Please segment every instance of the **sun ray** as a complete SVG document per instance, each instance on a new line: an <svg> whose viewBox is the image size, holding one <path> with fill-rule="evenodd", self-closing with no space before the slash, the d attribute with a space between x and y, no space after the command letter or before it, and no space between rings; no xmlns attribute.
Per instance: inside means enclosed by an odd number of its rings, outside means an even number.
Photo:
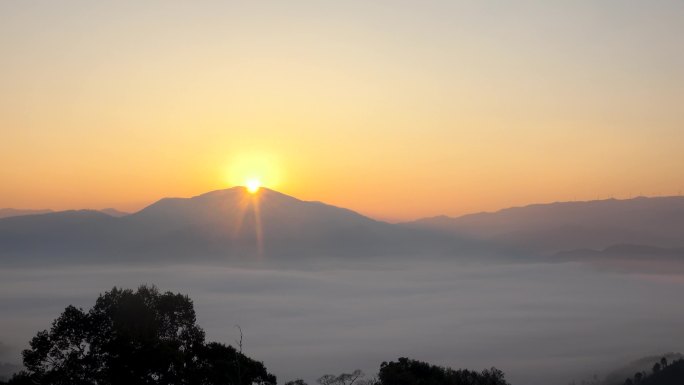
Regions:
<svg viewBox="0 0 684 385"><path fill-rule="evenodd" d="M260 201L258 196L254 196L254 198L252 201L252 206L254 214L255 222L255 230L257 253L257 257L262 259L264 250L263 231L262 223L261 218Z"/></svg>
<svg viewBox="0 0 684 385"><path fill-rule="evenodd" d="M264 196L258 193L259 185L253 193L247 185L245 188L245 193L239 203L239 213L236 217L235 223L233 227L233 241L240 242L243 229L247 232L251 232L252 229L243 227L247 223L245 220L249 214L253 215L253 231L255 243L256 256L259 258L263 257L264 249L264 242L262 221L261 214L261 201Z"/></svg>

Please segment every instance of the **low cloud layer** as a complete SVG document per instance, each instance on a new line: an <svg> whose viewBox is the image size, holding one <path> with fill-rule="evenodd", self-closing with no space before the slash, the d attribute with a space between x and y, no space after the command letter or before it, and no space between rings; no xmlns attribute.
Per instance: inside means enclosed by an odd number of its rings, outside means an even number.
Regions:
<svg viewBox="0 0 684 385"><path fill-rule="evenodd" d="M142 283L155 284L161 289L187 293L194 300L200 325L206 329L208 338L233 344L237 336L236 323L243 328L246 353L262 361L283 381L301 376L311 381L321 375L360 368L374 374L382 361L408 356L454 367L482 368L494 365L504 370L513 384L563 384L643 355L681 349L684 343L680 328L684 315L678 298L684 287L684 278L679 276L629 275L597 271L575 264L552 264L486 265L423 261L395 263L389 261L329 268L270 269L264 266L233 268L227 266L187 265L142 268L111 267L0 271L0 306L6 310L0 320L0 339L17 348L12 352L18 361L18 352L38 330L45 329L67 304L90 308L98 294L114 286L135 287Z"/></svg>

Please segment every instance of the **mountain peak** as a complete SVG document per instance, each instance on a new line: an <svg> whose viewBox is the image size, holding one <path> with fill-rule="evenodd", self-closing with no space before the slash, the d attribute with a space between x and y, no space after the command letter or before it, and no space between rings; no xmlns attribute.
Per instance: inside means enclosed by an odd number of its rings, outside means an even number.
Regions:
<svg viewBox="0 0 684 385"><path fill-rule="evenodd" d="M247 187L243 186L236 186L228 188L215 190L200 194L189 199L201 198L237 196L241 195L246 196L252 196L256 197L265 196L277 196L286 197L290 199L300 200L296 198L277 191L266 187L261 187L255 192L250 192Z"/></svg>

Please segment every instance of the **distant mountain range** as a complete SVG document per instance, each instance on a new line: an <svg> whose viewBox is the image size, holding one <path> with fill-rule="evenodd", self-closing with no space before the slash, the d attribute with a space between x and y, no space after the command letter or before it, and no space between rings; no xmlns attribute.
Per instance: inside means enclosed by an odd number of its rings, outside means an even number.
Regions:
<svg viewBox="0 0 684 385"><path fill-rule="evenodd" d="M684 248L666 248L642 245L620 244L622 245L614 245L601 250L585 249L579 249L559 252L555 254L555 258L560 261L567 260L577 261L578 260L609 260L638 261L649 260L653 258L657 258L664 261L667 260L684 261Z"/></svg>
<svg viewBox="0 0 684 385"><path fill-rule="evenodd" d="M108 215L115 217L120 217L128 215L130 215L130 213L121 211L114 208L107 208L100 210L100 211Z"/></svg>
<svg viewBox="0 0 684 385"><path fill-rule="evenodd" d="M664 248L684 248L684 197L672 197L638 198L623 200L612 199L596 201L541 204L506 209L492 213L478 213L455 218L441 216L405 223L404 226L419 229L427 229L485 241L527 254L540 255L550 255L563 251L578 249L594 249L601 250L611 246L625 244L654 246Z"/></svg>
<svg viewBox="0 0 684 385"><path fill-rule="evenodd" d="M27 209L0 208L0 219L5 218L20 216L40 214L53 213L54 211L50 209L41 209L37 210ZM99 211L111 216L116 217L120 217L131 214L130 213L121 211L114 208L106 208Z"/></svg>
<svg viewBox="0 0 684 385"><path fill-rule="evenodd" d="M191 198L165 198L131 215L111 209L37 213L28 212L0 219L0 257L4 261L42 259L113 260L187 260L214 258L237 258L254 255L271 258L297 257L308 258L340 257L351 258L367 258L386 255L419 258L427 256L470 257L498 256L519 259L538 259L558 261L594 259L620 256L682 260L684 247L684 198L678 197L555 203L514 208L453 218L443 216L398 224L375 220L352 211L318 202L307 202L264 188L254 196L241 187L211 192Z"/></svg>
<svg viewBox="0 0 684 385"><path fill-rule="evenodd" d="M0 208L0 219L10 217L27 215L38 214L43 214L52 212L52 210L48 209L36 210L24 209L4 208Z"/></svg>
<svg viewBox="0 0 684 385"><path fill-rule="evenodd" d="M48 256L61 259L115 258L121 260L160 258L185 260L249 256L278 257L353 257L362 258L384 255L454 254L468 249L477 249L468 241L459 242L457 237L424 230L415 230L371 219L352 211L318 202L307 202L264 188L254 196L241 187L211 192L191 198L165 198L133 214L116 217L95 210L75 210L0 219L0 256L13 260Z"/></svg>

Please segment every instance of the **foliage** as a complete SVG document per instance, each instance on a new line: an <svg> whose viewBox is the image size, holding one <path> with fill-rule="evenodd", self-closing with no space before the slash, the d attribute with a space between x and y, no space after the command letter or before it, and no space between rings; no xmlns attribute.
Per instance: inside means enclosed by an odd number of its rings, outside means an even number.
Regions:
<svg viewBox="0 0 684 385"><path fill-rule="evenodd" d="M161 293L154 287L141 286L137 291L114 289L99 296L94 307L88 312L70 305L52 324L52 329L39 332L30 342L30 349L23 351L23 360L26 371L10 380L10 384L20 384L27 380L35 384L68 385L106 385L129 384L152 385L170 384L179 385L187 384L200 385L227 384L243 385L255 383L276 385L276 378L267 372L262 363L254 361L231 347L216 343L205 343L204 331L197 325L192 301L186 296L169 292Z"/></svg>
<svg viewBox="0 0 684 385"><path fill-rule="evenodd" d="M362 371L357 369L351 373L343 373L337 376L329 374L324 375L316 381L321 385L375 385L376 381L374 379L364 380L365 375Z"/></svg>
<svg viewBox="0 0 684 385"><path fill-rule="evenodd" d="M204 366L201 371L202 375L202 384L234 384L238 385L245 384L276 385L276 377L268 372L262 363L251 359L239 352L231 346L228 346L218 343L213 342L206 345L203 350L202 361Z"/></svg>
<svg viewBox="0 0 684 385"><path fill-rule="evenodd" d="M382 385L509 385L504 378L503 372L495 368L486 369L481 372L473 371L465 369L454 370L450 368L446 368L419 361L406 358L400 358L395 362L382 362L379 374L379 383Z"/></svg>
<svg viewBox="0 0 684 385"><path fill-rule="evenodd" d="M285 383L284 385L309 385L302 379L294 379L296 380L292 380Z"/></svg>
<svg viewBox="0 0 684 385"><path fill-rule="evenodd" d="M684 360L681 359L670 363L663 357L660 362L655 364L652 374L648 375L641 373L635 374L634 379L628 379L624 382L627 384L654 385L680 385L684 383ZM642 374L639 376L636 374Z"/></svg>

